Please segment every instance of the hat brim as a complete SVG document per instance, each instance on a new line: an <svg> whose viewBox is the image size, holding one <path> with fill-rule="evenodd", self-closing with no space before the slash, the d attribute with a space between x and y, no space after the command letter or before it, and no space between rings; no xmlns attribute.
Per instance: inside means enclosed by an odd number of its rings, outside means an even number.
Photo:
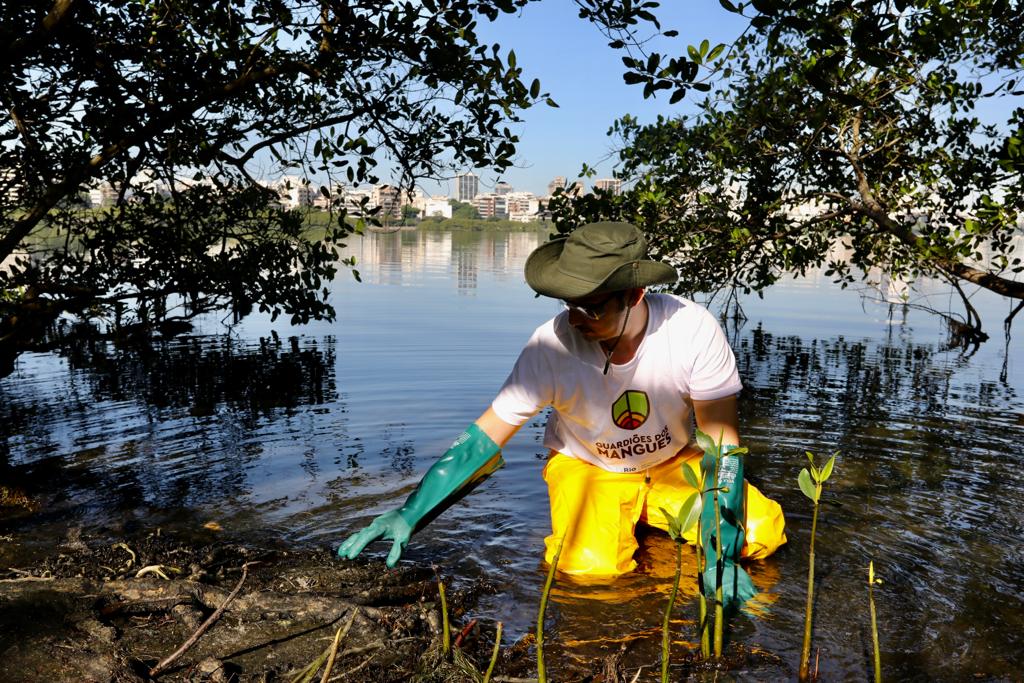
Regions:
<svg viewBox="0 0 1024 683"><path fill-rule="evenodd" d="M678 278L676 270L668 264L649 260L640 260L621 265L599 281L586 280L558 269L558 260L565 245L565 237L541 245L530 254L524 266L525 277L530 287L541 295L559 299L576 299L599 293L645 287L657 284L673 284Z"/></svg>

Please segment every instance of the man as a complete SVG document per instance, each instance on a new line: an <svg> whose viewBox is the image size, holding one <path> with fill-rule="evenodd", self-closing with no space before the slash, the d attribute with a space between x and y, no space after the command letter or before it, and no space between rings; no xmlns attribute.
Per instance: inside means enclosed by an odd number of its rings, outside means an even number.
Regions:
<svg viewBox="0 0 1024 683"><path fill-rule="evenodd" d="M675 514L693 490L682 473L687 466L700 476L702 453L693 442L692 417L700 430L725 444L719 468L720 540L712 514L702 514L701 535L713 573L717 548L722 547L727 602L740 603L756 592L738 562L741 556L757 559L769 555L786 540L781 508L742 480L742 458L727 453L739 445L736 397L741 388L733 354L717 322L706 309L680 297L645 292L649 285L675 283L677 273L669 265L646 259L646 242L640 230L628 223L591 223L535 249L525 264L526 281L539 294L563 300L567 310L538 328L524 348L511 373L488 410L467 429L429 471L402 507L384 514L340 545L339 555L351 559L377 537L394 540L386 565L394 566L411 535L502 464L500 449L523 424L544 407L552 407L543 443L552 451L543 473L549 489L553 533L545 539L548 563L562 545L558 569L569 574L612 576L633 570L637 522L667 529L662 508ZM715 469L713 456L702 467L711 482ZM695 543L696 531L686 538Z"/></svg>

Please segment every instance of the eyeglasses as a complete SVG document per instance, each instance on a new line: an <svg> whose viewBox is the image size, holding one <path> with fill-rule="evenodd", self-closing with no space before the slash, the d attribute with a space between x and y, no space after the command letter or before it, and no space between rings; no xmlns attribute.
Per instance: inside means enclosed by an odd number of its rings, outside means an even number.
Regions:
<svg viewBox="0 0 1024 683"><path fill-rule="evenodd" d="M587 303L576 303L563 300L562 303L566 309L570 311L577 311L589 319L597 321L606 313L605 309L610 301L618 297L622 293L618 292L614 292L607 297L597 302Z"/></svg>

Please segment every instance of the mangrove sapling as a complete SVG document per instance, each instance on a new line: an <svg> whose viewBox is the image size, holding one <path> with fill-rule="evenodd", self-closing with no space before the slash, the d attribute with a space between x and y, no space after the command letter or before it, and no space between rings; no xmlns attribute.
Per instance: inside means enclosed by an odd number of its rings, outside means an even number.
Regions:
<svg viewBox="0 0 1024 683"><path fill-rule="evenodd" d="M539 683L545 683L547 681L543 655L543 625L547 602L564 542L564 535L559 544L556 553L550 565L541 597L538 615L536 633L538 673L538 679Z"/></svg>
<svg viewBox="0 0 1024 683"><path fill-rule="evenodd" d="M662 630L662 662L661 677L662 683L668 683L668 672L670 657L670 631L669 627L670 617L677 595L681 572L682 546L684 542L684 534L697 523L700 513L700 489L690 495L681 507L676 517L672 516L666 509L660 508L668 523L668 532L675 544L676 556L675 572L669 601L664 614ZM683 469L693 475L688 466L684 462Z"/></svg>
<svg viewBox="0 0 1024 683"><path fill-rule="evenodd" d="M881 673L880 652L876 616L875 602L873 596L873 589L875 584L881 584L883 580L875 578L873 566L873 561L869 561L868 574L868 589L870 613L870 622L872 635L873 653L874 677L875 683L881 683L882 679Z"/></svg>
<svg viewBox="0 0 1024 683"><path fill-rule="evenodd" d="M706 556L703 550L700 528L698 527L695 542L699 615L698 624L701 654L702 659L709 660L711 655L710 645L709 620L703 578L706 568ZM699 521L703 500L703 472L699 478L689 466L684 463L682 466L685 479L698 495L695 507Z"/></svg>
<svg viewBox="0 0 1024 683"><path fill-rule="evenodd" d="M715 658L721 658L724 641L725 609L723 580L725 565L725 556L720 539L722 538L721 514L719 504L719 493L729 493L729 488L718 486L723 454L724 429L720 434L717 442L700 430L696 430L696 442L706 455L711 455L713 459L713 475L711 480L713 485L703 490L704 495L711 494L714 518L716 562L715 571L715 619L713 641ZM728 451L728 455L738 457L744 455L749 451L744 447L735 447ZM742 529L742 522L738 517L735 521L736 525ZM708 508L702 503L702 510ZM740 481L737 485L742 486L744 482Z"/></svg>
<svg viewBox="0 0 1024 683"><path fill-rule="evenodd" d="M799 672L799 681L806 681L810 679L809 665L812 625L815 557L814 547L821 492L824 483L828 480L832 473L838 451L836 451L822 468L816 467L814 455L809 452L805 453L810 461L810 467L802 469L798 477L798 483L801 490L813 503L813 512L809 554L808 583L803 642Z"/></svg>

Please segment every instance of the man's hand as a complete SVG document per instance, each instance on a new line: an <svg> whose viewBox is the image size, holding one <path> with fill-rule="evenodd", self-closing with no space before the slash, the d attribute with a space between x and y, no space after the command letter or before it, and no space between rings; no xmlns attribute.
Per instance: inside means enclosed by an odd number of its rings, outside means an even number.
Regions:
<svg viewBox="0 0 1024 683"><path fill-rule="evenodd" d="M377 517L372 523L362 530L352 535L342 543L338 550L338 556L351 560L355 558L368 544L380 538L387 540L394 540L386 561L387 567L393 568L399 559L412 534L412 528L398 510L392 510Z"/></svg>

